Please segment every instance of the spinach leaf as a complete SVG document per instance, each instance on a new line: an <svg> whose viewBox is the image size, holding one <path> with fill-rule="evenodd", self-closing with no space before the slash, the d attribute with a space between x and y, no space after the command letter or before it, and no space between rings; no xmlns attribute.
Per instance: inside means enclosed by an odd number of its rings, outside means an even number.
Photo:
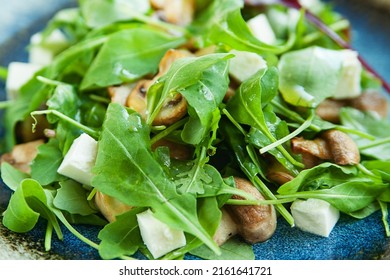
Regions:
<svg viewBox="0 0 390 280"><path fill-rule="evenodd" d="M113 103L109 105L100 140L95 167L93 171L96 175L92 181L92 185L97 189L120 200L129 205L152 208L157 218L174 228L178 228L199 238L217 253L219 249L207 232L200 224L196 212L196 198L191 194L187 193L179 195L176 191L176 186L166 173L164 169L151 151L149 127L143 123L141 116L133 111L129 110L118 104Z"/></svg>
<svg viewBox="0 0 390 280"><path fill-rule="evenodd" d="M136 80L147 74L151 74L156 72L160 61L167 50L177 47L185 42L185 38L173 37L163 32L144 27L136 28L119 31L109 36L107 41L100 50L97 56L85 75L80 86L82 90L119 84Z"/></svg>

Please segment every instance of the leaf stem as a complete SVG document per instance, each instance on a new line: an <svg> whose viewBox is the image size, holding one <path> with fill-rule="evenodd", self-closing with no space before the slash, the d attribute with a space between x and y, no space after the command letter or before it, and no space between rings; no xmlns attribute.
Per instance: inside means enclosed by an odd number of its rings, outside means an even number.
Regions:
<svg viewBox="0 0 390 280"><path fill-rule="evenodd" d="M35 123L33 123L33 131L34 131L38 121L35 117L35 115L39 115L52 114L67 122L76 127L80 129L92 137L98 140L100 133L99 131L86 126L80 123L60 112L56 110L42 110L40 111L34 111L30 113L31 117L34 119Z"/></svg>
<svg viewBox="0 0 390 280"><path fill-rule="evenodd" d="M183 125L188 121L188 117L186 118L179 120L181 121L176 122L161 132L157 134L152 138L151 139L151 143L152 145L158 141L164 138Z"/></svg>
<svg viewBox="0 0 390 280"><path fill-rule="evenodd" d="M45 245L45 251L50 251L51 247L52 235L53 231L53 227L52 223L48 220L47 226L46 229L44 247Z"/></svg>
<svg viewBox="0 0 390 280"><path fill-rule="evenodd" d="M278 140L271 144L260 149L260 153L263 154L267 152L288 141L299 134L306 129L311 125L315 115L315 113L313 109L310 112L310 114L307 120L304 121L303 124L294 131L293 132Z"/></svg>
<svg viewBox="0 0 390 280"><path fill-rule="evenodd" d="M360 149L361 151L367 149L390 143L390 137L386 137L388 138L379 139L381 140L374 141L370 143L359 147L359 151Z"/></svg>
<svg viewBox="0 0 390 280"><path fill-rule="evenodd" d="M296 199L291 199L285 198L287 199L283 199L265 200L251 200L245 199L247 200L233 199L228 199L226 203L226 204L233 205L241 205L245 206L246 205L252 205L256 206L261 205L276 205L280 204L293 202Z"/></svg>

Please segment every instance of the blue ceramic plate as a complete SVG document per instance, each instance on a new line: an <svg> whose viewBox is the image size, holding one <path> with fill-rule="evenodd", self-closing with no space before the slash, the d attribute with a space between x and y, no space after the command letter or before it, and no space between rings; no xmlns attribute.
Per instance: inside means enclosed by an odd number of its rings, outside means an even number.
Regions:
<svg viewBox="0 0 390 280"><path fill-rule="evenodd" d="M254 246L256 259L279 260L373 259L390 258L387 250L388 244L381 219L381 214L378 212L363 220L355 220L343 215L328 238L324 238L303 232L296 228L292 228L281 218L275 234L269 241ZM61 0L51 1L39 0L29 1L15 0L2 3L0 14L0 65L5 66L12 61L26 61L27 57L26 46L31 35L41 29L57 9L76 4L74 0ZM390 82L390 53L388 49L390 42L390 37L384 34L390 34L390 12L369 7L362 1L334 1L338 10L351 20L353 27L353 45L363 56L386 80ZM44 223L37 225L34 230L26 234L16 234L10 232L2 226L0 221L0 259L74 259L78 260L87 259L100 259L97 252L76 238L64 228L64 241L54 239L50 253L44 251L43 247L45 228ZM4 184L0 183L0 214L6 207L11 193ZM77 229L92 240L96 241L97 228L78 225ZM4 84L0 84L0 101L5 99Z"/></svg>

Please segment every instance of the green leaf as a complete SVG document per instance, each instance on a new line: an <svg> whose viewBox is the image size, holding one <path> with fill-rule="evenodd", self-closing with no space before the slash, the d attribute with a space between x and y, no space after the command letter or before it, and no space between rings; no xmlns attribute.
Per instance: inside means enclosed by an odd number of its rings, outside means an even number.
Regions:
<svg viewBox="0 0 390 280"><path fill-rule="evenodd" d="M62 153L58 146L59 145L58 140L54 139L50 139L47 143L39 146L37 155L32 162L31 167L31 178L39 181L41 185L49 185L54 182L61 180L63 176L57 173L57 171L63 159Z"/></svg>
<svg viewBox="0 0 390 280"><path fill-rule="evenodd" d="M97 211L87 199L89 192L81 186L82 185L72 180L67 180L59 182L60 187L57 191L53 203L56 208L67 211L71 214L78 214L84 216L90 215L96 213Z"/></svg>
<svg viewBox="0 0 390 280"><path fill-rule="evenodd" d="M353 166L340 166L329 162L325 162L312 168L303 170L292 180L284 184L278 188L277 192L284 195L287 194L292 194L300 191L307 190L314 190L320 188L324 186L331 187L349 180L356 179L357 177L357 168Z"/></svg>
<svg viewBox="0 0 390 280"><path fill-rule="evenodd" d="M184 39L170 36L165 33L148 28L135 28L117 32L109 36L107 41L103 46L85 75L80 86L82 90L98 87L104 87L119 84L136 80L147 74L151 74L156 73L160 60L168 49L175 48L184 43Z"/></svg>
<svg viewBox="0 0 390 280"><path fill-rule="evenodd" d="M20 184L23 180L30 177L28 174L24 173L17 169L7 162L3 162L1 165L1 178L5 184L6 185L12 190L15 191Z"/></svg>
<svg viewBox="0 0 390 280"><path fill-rule="evenodd" d="M176 186L166 173L164 169L156 159L151 151L149 133L149 127L144 124L140 115L117 104L113 103L109 105L100 140L95 167L93 171L96 175L92 181L92 185L101 192L112 196L129 205L152 208L157 218L163 222L174 228L181 229L201 239L204 243L215 251L219 251L218 247L199 222L196 212L196 198L188 193L180 195L176 192Z"/></svg>
<svg viewBox="0 0 390 280"><path fill-rule="evenodd" d="M376 137L375 141L371 141L365 138L360 137L356 135L350 135L356 143L360 149L360 153L367 157L380 160L389 161L390 159L390 141L389 137L390 125L390 121L386 119L382 119L376 116L369 112L363 112L356 109L350 108L342 108L340 115L341 123L345 126L361 131ZM379 145L371 145L384 139L389 139L388 141L383 143ZM366 146L370 148L362 148Z"/></svg>
<svg viewBox="0 0 390 280"><path fill-rule="evenodd" d="M210 79L210 75L214 75L213 71L204 74L204 72L220 62L221 69L218 69L219 75L224 76L220 87L218 86L212 87L219 90L215 94L210 96L210 92L205 92L206 96L199 96L204 100L208 98L215 101L219 101L221 93L221 89L226 86L227 81L226 78L226 64L221 64L234 55L223 53L215 53L197 57L185 57L174 61L167 73L160 78L149 90L147 94L147 104L149 115L147 121L148 125L152 123L154 119L160 111L165 101L169 96L182 91L191 86L195 87L187 92L184 91L187 95L194 94L194 90L201 85L203 75L207 75L205 79ZM206 85L202 86L201 90L207 90L206 86L210 83L205 81ZM190 96L191 102L195 105L194 97Z"/></svg>
<svg viewBox="0 0 390 280"><path fill-rule="evenodd" d="M116 217L116 221L106 225L99 233L98 237L101 241L99 248L99 252L100 256L104 259L112 259L120 257L126 255L132 255L138 250L139 246L143 244L138 225L137 220L136 214L143 212L146 208L138 207Z"/></svg>
<svg viewBox="0 0 390 280"><path fill-rule="evenodd" d="M182 137L184 141L190 144L199 144L209 132L216 118L216 109L220 106L227 91L229 83L228 72L228 65L227 61L222 61L203 71L201 78L195 84L180 90L180 92L185 98L189 106L188 112L190 117L182 132Z"/></svg>
<svg viewBox="0 0 390 280"><path fill-rule="evenodd" d="M145 0L134 0L130 1L124 0L80 0L80 8L83 16L88 26L92 28L97 28L119 21L129 20L133 19L134 15L138 13L143 14L149 10L150 6L149 1Z"/></svg>
<svg viewBox="0 0 390 280"><path fill-rule="evenodd" d="M21 182L19 186L11 197L8 207L4 213L3 222L4 226L15 232L28 232L35 226L40 216L41 216L48 220L53 226L56 231L58 236L62 239L62 233L56 218L48 204L45 192L41 185L36 181L32 179L26 179Z"/></svg>
<svg viewBox="0 0 390 280"><path fill-rule="evenodd" d="M222 254L218 256L218 255L214 254L210 249L205 246L201 246L190 251L190 254L197 256L203 259L210 260L254 260L255 257L252 246L249 244L244 242L238 238L231 238L225 243L221 246L221 250Z"/></svg>
<svg viewBox="0 0 390 280"><path fill-rule="evenodd" d="M334 95L340 78L340 74L342 66L342 55L340 51L321 48L319 47L310 47L308 48L289 52L281 56L279 64L280 79L279 88L282 95L286 102L296 106L311 107L315 107L323 100Z"/></svg>

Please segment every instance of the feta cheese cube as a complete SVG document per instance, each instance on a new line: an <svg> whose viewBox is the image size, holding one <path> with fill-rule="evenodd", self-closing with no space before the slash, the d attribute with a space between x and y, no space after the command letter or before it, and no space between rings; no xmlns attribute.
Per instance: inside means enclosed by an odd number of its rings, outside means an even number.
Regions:
<svg viewBox="0 0 390 280"><path fill-rule="evenodd" d="M174 229L163 223L156 218L151 210L148 210L141 213L137 214L137 219L143 241L153 256L156 259L178 248L183 247L186 243L184 232L181 230Z"/></svg>
<svg viewBox="0 0 390 280"><path fill-rule="evenodd" d="M67 47L69 43L65 35L61 31L56 29L48 36L44 39L41 33L37 33L32 36L30 40L31 45L29 52L29 62L34 64L45 65L50 64L53 60L54 56Z"/></svg>
<svg viewBox="0 0 390 280"><path fill-rule="evenodd" d="M337 99L353 98L359 96L361 93L361 77L362 67L361 63L358 58L358 52L351 50L339 50L342 57L342 65L340 77L337 87L333 97Z"/></svg>
<svg viewBox="0 0 390 280"><path fill-rule="evenodd" d="M79 137L75 139L60 166L57 171L60 174L75 180L87 186L91 186L91 181L93 176L92 169L94 167L96 159L98 144L98 142L87 134L83 132Z"/></svg>
<svg viewBox="0 0 390 280"><path fill-rule="evenodd" d="M230 75L239 82L243 82L243 81L248 79L258 71L267 67L267 63L262 57L257 54L249 52L243 51L232 50L229 52L236 56L230 59L229 72Z"/></svg>
<svg viewBox="0 0 390 280"><path fill-rule="evenodd" d="M291 212L295 222L295 225L302 230L311 233L325 237L328 237L338 220L340 216L339 210L334 207L327 202L323 200L311 198L306 200L297 200L292 203L291 208Z"/></svg>
<svg viewBox="0 0 390 280"><path fill-rule="evenodd" d="M260 41L270 45L275 44L276 40L276 37L274 32L265 14L260 14L250 19L247 23L254 36Z"/></svg>
<svg viewBox="0 0 390 280"><path fill-rule="evenodd" d="M43 67L41 66L30 63L20 62L11 62L8 67L8 73L6 81L6 85L7 99L10 100L16 99L22 86L30 80L35 74L37 72Z"/></svg>

